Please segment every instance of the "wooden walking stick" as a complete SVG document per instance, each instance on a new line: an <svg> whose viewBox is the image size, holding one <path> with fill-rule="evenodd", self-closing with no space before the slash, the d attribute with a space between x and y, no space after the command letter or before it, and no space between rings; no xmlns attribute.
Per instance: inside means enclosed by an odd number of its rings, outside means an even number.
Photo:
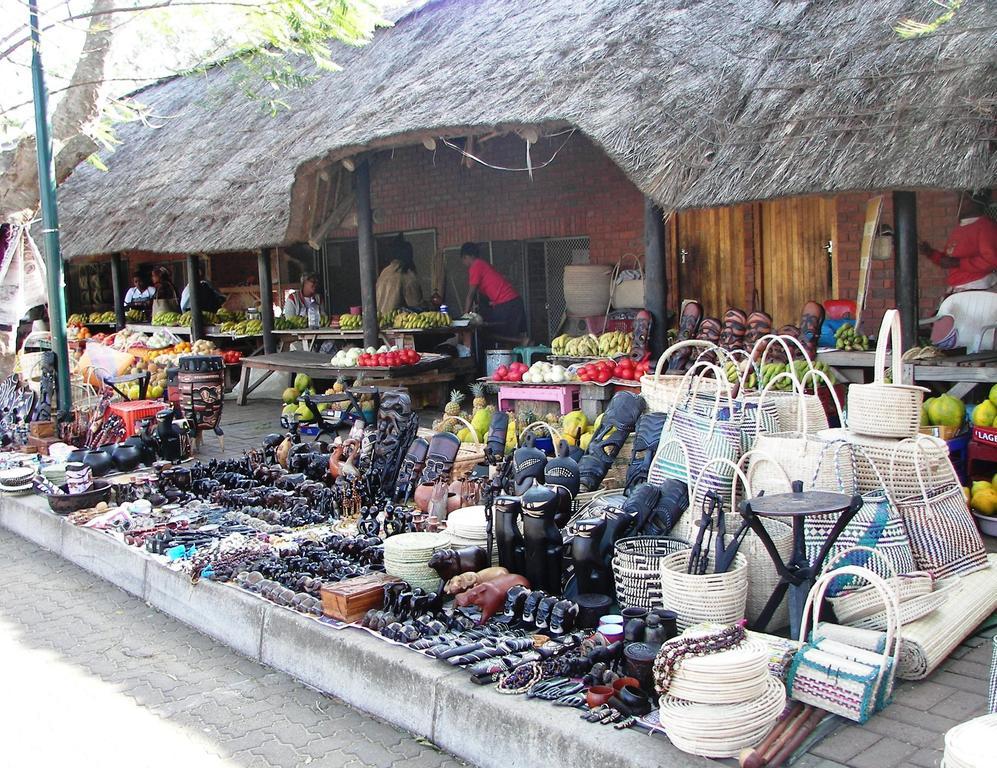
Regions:
<svg viewBox="0 0 997 768"><path fill-rule="evenodd" d="M804 722L793 730L789 738L785 741L780 749L771 756L768 762L769 768L780 768L786 761L812 732L828 713L822 709L814 708Z"/></svg>
<svg viewBox="0 0 997 768"><path fill-rule="evenodd" d="M779 748L791 732L794 723L808 717L810 706L795 701L786 716L776 724L763 741L754 747L742 750L739 756L739 764L741 768L763 768L767 762L766 756Z"/></svg>

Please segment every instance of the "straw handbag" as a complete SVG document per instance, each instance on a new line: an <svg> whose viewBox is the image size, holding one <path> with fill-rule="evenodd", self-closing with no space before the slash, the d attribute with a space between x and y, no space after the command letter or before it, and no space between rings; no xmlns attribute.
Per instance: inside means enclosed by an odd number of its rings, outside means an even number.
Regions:
<svg viewBox="0 0 997 768"><path fill-rule="evenodd" d="M651 412L671 412L685 382L684 374L661 374L670 356L683 348L697 348L703 351L713 350L716 346L709 342L697 340L687 340L675 344L666 349L659 358L655 369L654 374L645 374L640 378L641 394L646 403L646 411ZM702 383L709 389L717 388L718 383L711 379Z"/></svg>
<svg viewBox="0 0 997 768"><path fill-rule="evenodd" d="M643 309L645 305L645 280L643 266L639 258L631 253L625 253L618 262L613 272L611 280L611 296L610 305L612 309ZM629 257L632 260L635 272L639 274L639 278L619 279L623 270L623 261Z"/></svg>
<svg viewBox="0 0 997 768"><path fill-rule="evenodd" d="M918 569L930 572L937 578L955 574L966 574L987 567L986 549L978 529L968 509L961 485L957 479L947 479L936 483L928 469L928 483L924 476L927 465L922 469L922 462L915 461L914 468L919 488L918 493L895 499L907 530L914 559ZM955 473L952 469L945 477L949 478ZM914 440L914 446L920 446L921 441ZM891 468L891 477L895 477L895 468Z"/></svg>
<svg viewBox="0 0 997 768"><path fill-rule="evenodd" d="M954 587L959 583L957 578L941 581L937 590L930 574L922 572L902 576L895 573L892 563L879 551L866 547L854 547L839 553L828 561L824 570L831 572L839 562L859 552L874 556L891 575L885 581L894 594L898 611L897 618L899 627L912 622L928 614L945 603ZM836 596L829 596L828 601L831 605L839 622L857 628L885 632L887 628L887 608L877 590L869 584L858 588L841 592Z"/></svg>
<svg viewBox="0 0 997 768"><path fill-rule="evenodd" d="M759 382L770 352L774 347L780 347L787 360L793 361L794 346L808 366L801 378L794 364L790 363L784 372L776 375L766 384L757 397L765 397L773 403L778 415L778 429L771 431L812 433L828 428L827 414L820 399L816 394L808 395L805 389L806 382L812 379L815 389L822 380L829 387L833 386L824 372L814 368L807 352L799 340L789 336L770 334L758 339L749 356L752 365L746 366L742 372L740 383L740 392L747 392L747 377L754 371ZM773 384L787 377L792 383L791 391L775 390ZM840 403L836 403L840 414L841 410Z"/></svg>
<svg viewBox="0 0 997 768"><path fill-rule="evenodd" d="M565 265L563 276L563 285L566 310L569 315L580 317L603 315L610 300L612 267L607 265Z"/></svg>
<svg viewBox="0 0 997 768"><path fill-rule="evenodd" d="M918 570L904 521L880 478L880 490L862 494L863 505L840 533L827 555L827 563L836 562L848 553L847 564L869 568L885 579ZM815 515L806 517L804 524L807 556L812 561L818 556L827 538L838 519L838 515ZM836 595L852 583L839 581L829 587L828 595ZM878 556L870 560L869 551L874 551ZM842 487L834 491L846 493Z"/></svg>
<svg viewBox="0 0 997 768"><path fill-rule="evenodd" d="M924 392L925 388L903 384L902 348L900 318L897 310L891 308L885 314L880 328L875 357L875 381L870 384L852 384L847 392L849 430L858 434L885 437L906 438L918 434ZM892 383L885 383L886 347L892 338Z"/></svg>
<svg viewBox="0 0 997 768"><path fill-rule="evenodd" d="M916 494L920 491L914 466L919 460L938 481L957 479L949 457L947 444L941 439L926 435L908 439L879 438L851 433L847 429L833 428L818 433L819 438L828 442L843 440L852 445L855 492L862 493L883 490L882 478L889 480L889 492L894 499Z"/></svg>
<svg viewBox="0 0 997 768"><path fill-rule="evenodd" d="M665 608L677 612L677 627L683 631L692 625L706 622L727 625L735 623L744 618L748 588L747 561L744 555L738 553L730 570L724 573L687 574L692 549L669 554L661 562L662 603ZM714 566L712 553L709 553L708 570L712 570Z"/></svg>
<svg viewBox="0 0 997 768"><path fill-rule="evenodd" d="M617 600L622 608L632 607L653 608L662 608L661 563L665 556L691 548L689 542L680 539L668 537L631 537L619 540L614 546L615 553L612 562Z"/></svg>
<svg viewBox="0 0 997 768"><path fill-rule="evenodd" d="M876 711L888 702L900 649L900 639L897 626L897 611L893 592L879 576L868 569L850 565L820 575L808 595L803 614L799 640L803 643L790 668L787 685L792 698L863 724ZM829 583L842 574L863 578L879 590L887 608L888 626L883 651L877 654L841 641L818 637L819 611ZM808 630L812 632L811 640L807 641Z"/></svg>

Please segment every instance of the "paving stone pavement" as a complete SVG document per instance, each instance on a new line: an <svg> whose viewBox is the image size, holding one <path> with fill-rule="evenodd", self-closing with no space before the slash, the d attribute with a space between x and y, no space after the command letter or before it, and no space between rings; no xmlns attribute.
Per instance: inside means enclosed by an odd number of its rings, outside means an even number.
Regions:
<svg viewBox="0 0 997 768"><path fill-rule="evenodd" d="M0 605L0 657L5 661L0 698L0 733L4 733L1 765L13 767L69 765L81 768L288 768L307 765L323 768L404 765L408 768L439 768L464 765L415 737L238 654L59 557L7 531L0 531L0 580L6 585Z"/></svg>

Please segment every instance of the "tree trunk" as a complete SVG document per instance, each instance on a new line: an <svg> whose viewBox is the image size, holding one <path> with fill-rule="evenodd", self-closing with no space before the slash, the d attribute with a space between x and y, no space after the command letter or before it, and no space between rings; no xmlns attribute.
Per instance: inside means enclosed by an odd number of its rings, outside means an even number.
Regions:
<svg viewBox="0 0 997 768"><path fill-rule="evenodd" d="M111 17L105 13L114 7L114 0L92 0L91 13L101 14L92 16L82 50L68 88L51 117L53 141L57 150L55 157L56 182L60 183L68 177L75 167L97 149L97 144L84 133L85 129L99 117L102 82L112 38ZM35 139L34 135L27 135L12 149L0 154L0 220L10 222L23 222L29 220L39 206L39 196Z"/></svg>

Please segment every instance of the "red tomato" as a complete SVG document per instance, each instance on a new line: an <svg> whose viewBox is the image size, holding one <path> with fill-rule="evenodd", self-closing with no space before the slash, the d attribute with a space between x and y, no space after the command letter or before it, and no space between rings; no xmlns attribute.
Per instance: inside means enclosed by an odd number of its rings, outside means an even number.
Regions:
<svg viewBox="0 0 997 768"><path fill-rule="evenodd" d="M578 379L583 382L588 382L590 379L590 373L583 368L577 372Z"/></svg>
<svg viewBox="0 0 997 768"><path fill-rule="evenodd" d="M495 372L494 377L499 380L504 380L510 372L510 368L505 365L499 365Z"/></svg>
<svg viewBox="0 0 997 768"><path fill-rule="evenodd" d="M595 378L600 383L607 383L612 377L612 371L606 368L600 368Z"/></svg>

